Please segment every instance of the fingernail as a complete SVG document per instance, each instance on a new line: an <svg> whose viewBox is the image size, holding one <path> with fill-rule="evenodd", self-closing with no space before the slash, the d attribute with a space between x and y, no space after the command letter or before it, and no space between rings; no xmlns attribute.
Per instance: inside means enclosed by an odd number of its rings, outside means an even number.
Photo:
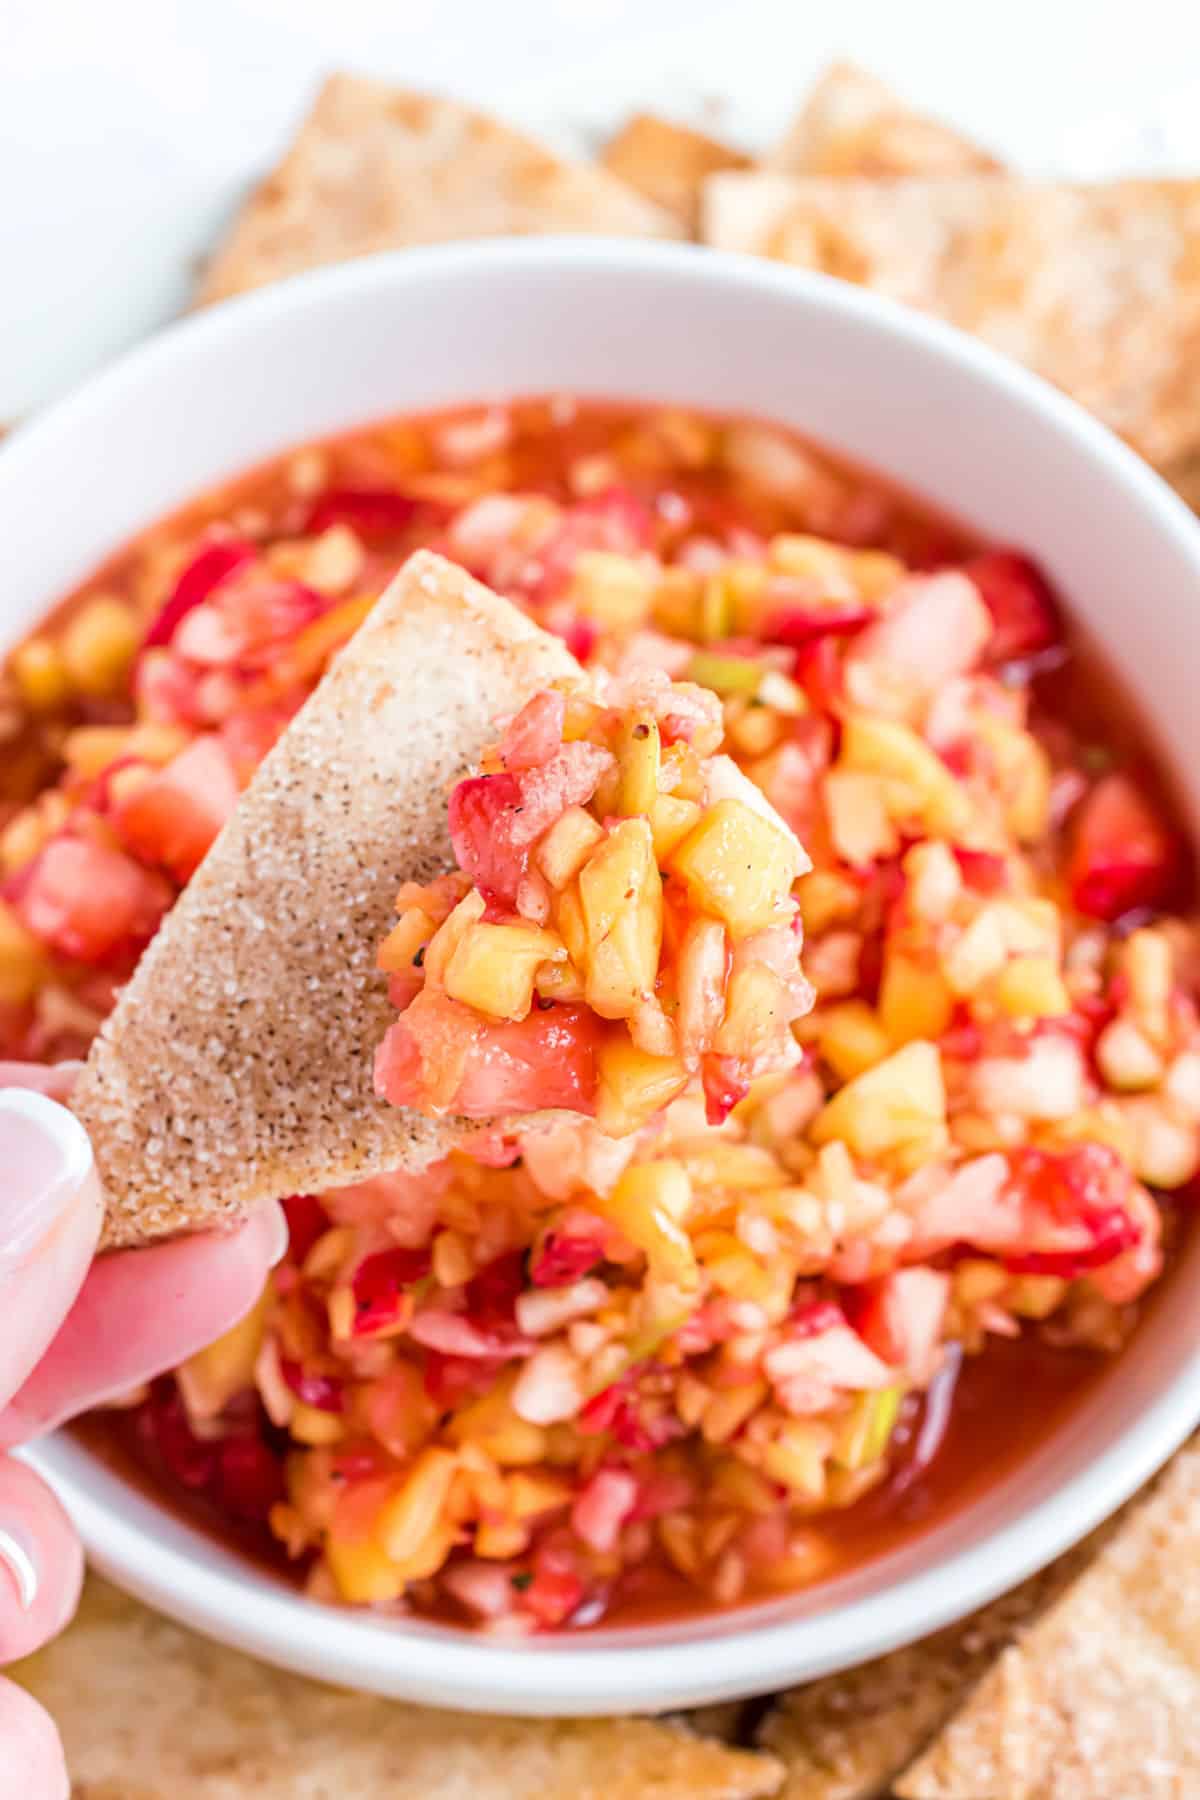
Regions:
<svg viewBox="0 0 1200 1800"><path fill-rule="evenodd" d="M269 1257L268 1266L273 1269L282 1261L288 1250L290 1235L286 1216L281 1205L277 1202L267 1202L267 1216L270 1233L269 1240Z"/></svg>
<svg viewBox="0 0 1200 1800"><path fill-rule="evenodd" d="M0 1563L7 1572L14 1586L20 1607L27 1613L31 1610L36 1599L38 1590L38 1564L36 1547L31 1537L18 1525L0 1525Z"/></svg>
<svg viewBox="0 0 1200 1800"><path fill-rule="evenodd" d="M28 1089L0 1089L0 1168L6 1177L0 1200L0 1280L25 1266L41 1241L75 1201L92 1168L92 1152L86 1132L72 1114L56 1102Z"/></svg>

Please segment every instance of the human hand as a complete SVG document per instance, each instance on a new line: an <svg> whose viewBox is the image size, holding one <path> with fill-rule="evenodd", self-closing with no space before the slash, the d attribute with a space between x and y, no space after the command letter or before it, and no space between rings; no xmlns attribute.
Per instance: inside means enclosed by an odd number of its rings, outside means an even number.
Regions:
<svg viewBox="0 0 1200 1800"><path fill-rule="evenodd" d="M72 1415L119 1396L213 1340L249 1310L286 1246L286 1224L275 1202L259 1210L232 1234L198 1236L93 1259L103 1211L90 1146L82 1128L62 1104L78 1065L47 1069L0 1063L0 1451L50 1430ZM82 1552L66 1514L49 1489L24 1465L0 1453L0 1664L25 1656L63 1628L75 1609L83 1573ZM70 1787L53 1723L24 1692L0 1679L0 1800L61 1800Z"/></svg>

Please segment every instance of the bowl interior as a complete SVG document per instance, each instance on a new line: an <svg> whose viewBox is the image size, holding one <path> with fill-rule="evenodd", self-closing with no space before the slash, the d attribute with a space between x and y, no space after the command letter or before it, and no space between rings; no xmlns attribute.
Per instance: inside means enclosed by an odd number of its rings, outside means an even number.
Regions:
<svg viewBox="0 0 1200 1800"><path fill-rule="evenodd" d="M196 492L284 447L393 412L549 390L678 403L776 419L895 480L988 536L1032 549L1116 666L1176 774L1192 828L1200 812L1200 720L1190 675L1200 589L1200 527L1149 470L1068 402L966 339L840 284L680 247L547 241L411 252L306 278L185 323L102 376L0 451L0 516L9 578L0 594L0 643L14 639L120 540ZM818 1590L730 1614L513 1648L429 1625L399 1624L313 1606L171 1515L67 1439L31 1451L74 1511L94 1561L142 1597L224 1639L313 1674L434 1703L546 1713L661 1708L752 1692L861 1660L961 1614L1045 1562L1124 1499L1189 1431L1200 1408L1200 1367L1188 1293L1200 1276L1200 1240L1195 1239L1132 1346L1057 1434L1019 1468L928 1534Z"/></svg>

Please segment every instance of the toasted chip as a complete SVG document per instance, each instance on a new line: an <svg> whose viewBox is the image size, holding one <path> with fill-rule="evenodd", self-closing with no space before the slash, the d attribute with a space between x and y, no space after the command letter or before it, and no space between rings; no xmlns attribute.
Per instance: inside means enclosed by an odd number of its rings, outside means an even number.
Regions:
<svg viewBox="0 0 1200 1800"><path fill-rule="evenodd" d="M606 170L574 164L505 125L453 101L339 73L326 82L281 164L258 186L209 264L198 293L198 303L211 302L312 268L398 247L484 236L562 232L653 237L679 235L673 220Z"/></svg>
<svg viewBox="0 0 1200 1800"><path fill-rule="evenodd" d="M64 1636L10 1672L52 1712L62 1735L74 1793L92 1800L331 1800L335 1796L405 1800L643 1800L755 1800L774 1793L781 1775L775 1759L696 1737L679 1727L644 1719L520 1720L435 1711L337 1690L254 1662L165 1620L93 1577L86 1587L79 1614Z"/></svg>
<svg viewBox="0 0 1200 1800"><path fill-rule="evenodd" d="M1095 1543L1090 1539L1049 1568L967 1618L929 1638L861 1666L790 1691L767 1718L760 1733L761 1742L780 1756L788 1772L779 1800L875 1800L956 1710L1008 1642L1071 1582L1094 1553Z"/></svg>
<svg viewBox="0 0 1200 1800"><path fill-rule="evenodd" d="M783 139L764 160L763 167L778 172L807 175L936 176L998 170L1001 166L989 153L950 127L913 111L876 77L850 62L838 60L825 71Z"/></svg>
<svg viewBox="0 0 1200 1800"><path fill-rule="evenodd" d="M961 1712L896 1786L903 1800L1118 1800L1173 1800L1200 1792L1200 1443L1181 1452L1149 1496L1131 1506L1083 1575L996 1664Z"/></svg>
<svg viewBox="0 0 1200 1800"><path fill-rule="evenodd" d="M687 235L694 235L698 226L701 188L705 178L719 171L749 168L752 161L747 155L699 131L649 113L635 114L606 146L600 158L601 164L660 208L674 217Z"/></svg>
<svg viewBox="0 0 1200 1800"><path fill-rule="evenodd" d="M707 242L835 274L942 317L1011 354L1070 393L1160 467L1188 455L1200 444L1200 180L1134 180L1087 186L1024 184L998 176L952 177L936 180L793 179L773 173L722 173L705 185L704 234Z"/></svg>
<svg viewBox="0 0 1200 1800"><path fill-rule="evenodd" d="M403 879L427 880L453 865L445 795L493 735L493 723L551 680L583 677L563 644L451 563L423 550L410 558L258 771L229 822L155 938L94 1044L71 1101L91 1135L108 1204L105 1243L130 1244L234 1219L260 1199L336 1186L399 1166L421 1167L471 1131L462 1120L431 1121L378 1101L372 1090L372 1054L395 1014L374 961Z"/></svg>

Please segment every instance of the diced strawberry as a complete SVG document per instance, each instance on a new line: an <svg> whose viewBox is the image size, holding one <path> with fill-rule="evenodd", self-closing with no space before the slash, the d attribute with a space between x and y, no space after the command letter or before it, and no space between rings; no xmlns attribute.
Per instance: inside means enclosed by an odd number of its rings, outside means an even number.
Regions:
<svg viewBox="0 0 1200 1800"><path fill-rule="evenodd" d="M1138 908L1159 906L1167 901L1179 876L1180 846L1157 810L1128 775L1113 772L1099 780L1082 802L1074 818L1068 876L1074 906L1083 915L1111 922Z"/></svg>
<svg viewBox="0 0 1200 1800"><path fill-rule="evenodd" d="M569 1285L591 1272L604 1258L604 1244L599 1232L594 1236L550 1230L545 1235L530 1268L530 1281L536 1287L559 1287Z"/></svg>
<svg viewBox="0 0 1200 1800"><path fill-rule="evenodd" d="M805 1299L796 1304L787 1317L785 1329L788 1339L801 1339L818 1335L845 1325L847 1321L842 1307L834 1301Z"/></svg>
<svg viewBox="0 0 1200 1800"><path fill-rule="evenodd" d="M575 1534L593 1550L606 1555L616 1548L622 1527L631 1516L638 1496L638 1481L626 1470L602 1467L595 1472L580 1491L571 1510L570 1521Z"/></svg>
<svg viewBox="0 0 1200 1800"><path fill-rule="evenodd" d="M289 1231L289 1258L297 1264L303 1263L310 1249L329 1227L329 1219L319 1199L309 1194L294 1194L283 1199L282 1204Z"/></svg>
<svg viewBox="0 0 1200 1800"><path fill-rule="evenodd" d="M145 1413L151 1440L169 1474L182 1486L194 1492L209 1485L217 1464L217 1444L197 1439L192 1429L180 1395L173 1381L154 1388Z"/></svg>
<svg viewBox="0 0 1200 1800"><path fill-rule="evenodd" d="M247 1521L265 1523L272 1508L286 1496L282 1463L259 1437L242 1433L221 1440L213 1478L214 1497L222 1508L235 1517Z"/></svg>
<svg viewBox="0 0 1200 1800"><path fill-rule="evenodd" d="M548 1548L538 1552L533 1579L522 1595L522 1604L545 1627L559 1626L566 1622L581 1602L585 1591L583 1582L569 1554L556 1548Z"/></svg>
<svg viewBox="0 0 1200 1800"><path fill-rule="evenodd" d="M112 815L115 828L131 850L143 861L165 865L181 885L188 881L238 802L239 786L229 754L220 739L210 734L198 737L149 780L116 806Z"/></svg>
<svg viewBox="0 0 1200 1800"><path fill-rule="evenodd" d="M1035 654L1059 642L1060 630L1057 605L1047 581L1028 557L1010 550L990 551L968 561L963 569L977 589L992 618L993 628L988 654L990 660L999 663Z"/></svg>
<svg viewBox="0 0 1200 1800"><path fill-rule="evenodd" d="M877 616L871 608L855 603L823 605L786 604L768 618L762 629L763 641L785 645L801 651L821 640L850 636L868 626Z"/></svg>
<svg viewBox="0 0 1200 1800"><path fill-rule="evenodd" d="M951 1281L945 1273L926 1267L898 1269L859 1290L849 1311L852 1322L867 1346L887 1364L922 1379L929 1373L941 1336Z"/></svg>
<svg viewBox="0 0 1200 1800"><path fill-rule="evenodd" d="M508 724L499 747L500 758L509 772L525 770L547 762L555 755L561 745L565 715L565 697L561 691L547 690L533 696Z"/></svg>
<svg viewBox="0 0 1200 1800"><path fill-rule="evenodd" d="M652 546L654 531L653 515L643 501L628 488L617 486L578 502L569 509L553 536L537 549L536 576L529 588L531 600L541 605L557 597L569 584L578 555L585 550L603 550L631 556Z"/></svg>
<svg viewBox="0 0 1200 1800"><path fill-rule="evenodd" d="M444 1410L452 1410L468 1398L472 1398L490 1389L497 1374L507 1359L501 1356L486 1358L465 1357L426 1346L424 1353L424 1380L426 1391L437 1406Z"/></svg>
<svg viewBox="0 0 1200 1800"><path fill-rule="evenodd" d="M115 956L133 955L149 942L173 896L163 876L146 869L122 852L80 837L61 836L51 840L28 867L6 885L3 893L29 931L54 951L83 962L102 963Z"/></svg>
<svg viewBox="0 0 1200 1800"><path fill-rule="evenodd" d="M828 633L805 644L797 650L794 667L794 674L814 709L825 714L836 712L844 696L844 682L842 657L835 637Z"/></svg>
<svg viewBox="0 0 1200 1800"><path fill-rule="evenodd" d="M375 1090L393 1104L433 1110L432 1094L438 1095L438 1108L474 1119L490 1119L555 1108L591 1115L595 1109L598 1020L586 1007L559 1005L535 1011L522 1021L483 1025L475 1013L444 996L423 991L388 1031L376 1055ZM444 1067L451 1073L444 1086L440 1078Z"/></svg>
<svg viewBox="0 0 1200 1800"><path fill-rule="evenodd" d="M562 638L571 654L582 664L587 663L600 637L600 632L592 621L582 618L559 620L547 618L545 622L546 628Z"/></svg>
<svg viewBox="0 0 1200 1800"><path fill-rule="evenodd" d="M1011 1155L1012 1185L1022 1196L1030 1216L1032 1242L1006 1257L1006 1266L1016 1273L1056 1274L1068 1279L1110 1262L1140 1241L1142 1232L1130 1209L1133 1183L1131 1172L1115 1151L1104 1145L1086 1142L1062 1154L1024 1149ZM1060 1248L1046 1239L1064 1231L1074 1240Z"/></svg>
<svg viewBox="0 0 1200 1800"><path fill-rule="evenodd" d="M253 543L239 538L221 538L203 543L181 572L167 601L152 621L143 640L143 650L171 642L180 623L193 609L205 601L223 581L237 569L253 560L257 553Z"/></svg>
<svg viewBox="0 0 1200 1800"><path fill-rule="evenodd" d="M525 1286L525 1256L523 1251L513 1249L495 1258L476 1273L466 1285L467 1311L472 1323L483 1331L496 1332L515 1326L515 1303Z"/></svg>
<svg viewBox="0 0 1200 1800"><path fill-rule="evenodd" d="M953 844L951 848L965 880L977 892L988 895L1006 891L1009 885L1007 859L999 854Z"/></svg>
<svg viewBox="0 0 1200 1800"><path fill-rule="evenodd" d="M302 1363L280 1355L279 1366L285 1383L301 1402L318 1410L338 1414L344 1410L344 1387L341 1381L325 1374L306 1372Z"/></svg>
<svg viewBox="0 0 1200 1800"><path fill-rule="evenodd" d="M639 1370L634 1368L587 1401L575 1420L576 1429L585 1436L608 1433L624 1448L636 1453L648 1453L683 1435L683 1427L673 1413L651 1409L643 1404L638 1392Z"/></svg>
<svg viewBox="0 0 1200 1800"><path fill-rule="evenodd" d="M317 535L337 523L349 526L360 536L368 539L396 534L406 529L421 517L434 515L441 510L396 489L348 486L329 488L314 500L308 510L303 527L304 533Z"/></svg>
<svg viewBox="0 0 1200 1800"><path fill-rule="evenodd" d="M503 897L513 904L528 860L528 849L519 852L512 844L509 827L520 801L520 789L512 773L465 778L454 787L449 800L449 828L457 862L473 883Z"/></svg>
<svg viewBox="0 0 1200 1800"><path fill-rule="evenodd" d="M365 1259L356 1271L351 1284L355 1311L353 1331L356 1337L374 1333L394 1322L408 1298L407 1290L429 1273L431 1259L429 1250L396 1248L377 1253Z"/></svg>
<svg viewBox="0 0 1200 1800"><path fill-rule="evenodd" d="M712 1126L722 1125L735 1106L745 1097L749 1090L749 1083L740 1073L741 1066L736 1059L707 1051L701 1058L701 1079L705 1100L705 1121Z"/></svg>

